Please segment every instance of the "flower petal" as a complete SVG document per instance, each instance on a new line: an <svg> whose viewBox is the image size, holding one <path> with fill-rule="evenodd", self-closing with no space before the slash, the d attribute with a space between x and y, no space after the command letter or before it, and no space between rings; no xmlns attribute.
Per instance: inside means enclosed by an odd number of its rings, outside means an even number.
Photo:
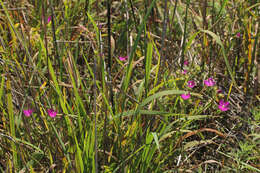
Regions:
<svg viewBox="0 0 260 173"><path fill-rule="evenodd" d="M23 110L23 113L26 114L24 115L28 117L31 116L31 115L33 111L32 109L26 109L28 110Z"/></svg>
<svg viewBox="0 0 260 173"><path fill-rule="evenodd" d="M47 24L50 23L51 19L51 16L49 16L47 20Z"/></svg>
<svg viewBox="0 0 260 173"><path fill-rule="evenodd" d="M120 55L119 60L122 61L126 61L128 58L128 56L122 57Z"/></svg>
<svg viewBox="0 0 260 173"><path fill-rule="evenodd" d="M193 80L187 82L188 84L186 85L190 88L193 88L195 85L195 81L191 81Z"/></svg>
<svg viewBox="0 0 260 173"><path fill-rule="evenodd" d="M49 116L53 118L56 117L57 113L57 112L52 109L50 109L46 112L48 112Z"/></svg>
<svg viewBox="0 0 260 173"><path fill-rule="evenodd" d="M184 100L186 100L190 98L191 97L189 93L187 94L181 94L181 98Z"/></svg>
<svg viewBox="0 0 260 173"><path fill-rule="evenodd" d="M215 84L215 82L213 78L211 77L209 78L207 79L209 80L204 80L204 84L207 86L214 86Z"/></svg>
<svg viewBox="0 0 260 173"><path fill-rule="evenodd" d="M189 61L187 60L185 60L183 64L187 66L189 65Z"/></svg>

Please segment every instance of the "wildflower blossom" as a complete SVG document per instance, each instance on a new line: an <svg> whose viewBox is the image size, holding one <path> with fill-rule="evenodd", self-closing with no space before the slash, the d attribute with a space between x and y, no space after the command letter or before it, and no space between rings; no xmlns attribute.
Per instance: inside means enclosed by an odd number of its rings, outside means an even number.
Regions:
<svg viewBox="0 0 260 173"><path fill-rule="evenodd" d="M239 31L236 35L238 38L242 36L241 35Z"/></svg>
<svg viewBox="0 0 260 173"><path fill-rule="evenodd" d="M195 81L191 81L193 80L187 82L188 84L186 85L190 88L193 88L195 85Z"/></svg>
<svg viewBox="0 0 260 173"><path fill-rule="evenodd" d="M51 16L49 16L47 20L47 24L50 23L51 19Z"/></svg>
<svg viewBox="0 0 260 173"><path fill-rule="evenodd" d="M128 58L128 56L122 57L120 55L119 60L122 61L126 61Z"/></svg>
<svg viewBox="0 0 260 173"><path fill-rule="evenodd" d="M214 86L215 84L215 82L213 78L208 78L208 80L204 80L204 84L208 86L209 87L210 86Z"/></svg>
<svg viewBox="0 0 260 173"><path fill-rule="evenodd" d="M181 98L184 100L186 100L190 98L191 97L189 93L187 94L181 94Z"/></svg>
<svg viewBox="0 0 260 173"><path fill-rule="evenodd" d="M57 113L57 112L52 109L50 109L46 112L48 112L49 116L53 118L56 117Z"/></svg>
<svg viewBox="0 0 260 173"><path fill-rule="evenodd" d="M187 72L187 70L183 70L182 74L186 74Z"/></svg>
<svg viewBox="0 0 260 173"><path fill-rule="evenodd" d="M23 113L26 114L24 115L28 117L31 116L31 115L33 111L32 109L26 109L28 110L23 110Z"/></svg>
<svg viewBox="0 0 260 173"><path fill-rule="evenodd" d="M224 101L222 98L219 102L219 106L218 107L221 111L225 111L229 110L229 102L224 102Z"/></svg>
<svg viewBox="0 0 260 173"><path fill-rule="evenodd" d="M187 60L185 60L183 64L187 66L189 65L189 61Z"/></svg>

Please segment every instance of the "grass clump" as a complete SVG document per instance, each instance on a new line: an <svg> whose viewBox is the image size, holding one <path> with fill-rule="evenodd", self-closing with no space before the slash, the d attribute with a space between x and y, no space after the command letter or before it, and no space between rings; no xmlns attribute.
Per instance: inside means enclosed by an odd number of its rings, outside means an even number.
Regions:
<svg viewBox="0 0 260 173"><path fill-rule="evenodd" d="M159 1L155 0L121 1L56 1L30 0L17 2L0 0L0 25L1 29L0 42L0 118L0 172L166 172L260 172L259 161L259 86L260 79L259 70L259 31L258 26L260 4L255 1L191 1Z"/></svg>

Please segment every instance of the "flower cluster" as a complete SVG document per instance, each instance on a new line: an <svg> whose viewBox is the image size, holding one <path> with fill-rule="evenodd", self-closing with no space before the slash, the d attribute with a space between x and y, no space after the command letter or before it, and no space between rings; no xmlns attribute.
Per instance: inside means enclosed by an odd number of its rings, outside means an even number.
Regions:
<svg viewBox="0 0 260 173"><path fill-rule="evenodd" d="M219 103L218 107L221 111L225 111L229 110L229 102L225 102L224 100L220 100ZM208 87L211 87L216 85L216 84L215 80L211 77L205 80L204 81L204 85ZM195 81L191 80L190 79L187 83L187 87L192 89L192 87L193 89L196 85ZM191 97L190 93L185 93L180 95L183 100L187 100L191 98ZM189 63L186 59L186 61L184 61L184 65L187 66L189 65ZM186 74L187 72L187 70L185 70L181 73ZM222 93L222 89L221 91L220 89L216 92L221 93Z"/></svg>
<svg viewBox="0 0 260 173"><path fill-rule="evenodd" d="M52 109L48 109L47 111L49 116L53 118L56 117L57 113L57 112ZM24 115L28 117L30 117L32 115L33 111L32 109L25 109L27 110L23 110Z"/></svg>

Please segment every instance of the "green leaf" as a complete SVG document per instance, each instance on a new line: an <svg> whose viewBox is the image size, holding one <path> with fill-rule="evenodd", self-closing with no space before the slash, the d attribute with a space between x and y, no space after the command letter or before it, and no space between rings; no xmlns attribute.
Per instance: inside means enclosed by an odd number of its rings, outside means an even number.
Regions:
<svg viewBox="0 0 260 173"><path fill-rule="evenodd" d="M151 67L152 57L153 46L151 42L149 42L147 48L147 52L146 57L145 61L146 59L145 66L145 89L148 90L148 87L150 76Z"/></svg>
<svg viewBox="0 0 260 173"><path fill-rule="evenodd" d="M158 138L157 133L153 132L152 133L153 137L159 151L160 151L159 141Z"/></svg>

